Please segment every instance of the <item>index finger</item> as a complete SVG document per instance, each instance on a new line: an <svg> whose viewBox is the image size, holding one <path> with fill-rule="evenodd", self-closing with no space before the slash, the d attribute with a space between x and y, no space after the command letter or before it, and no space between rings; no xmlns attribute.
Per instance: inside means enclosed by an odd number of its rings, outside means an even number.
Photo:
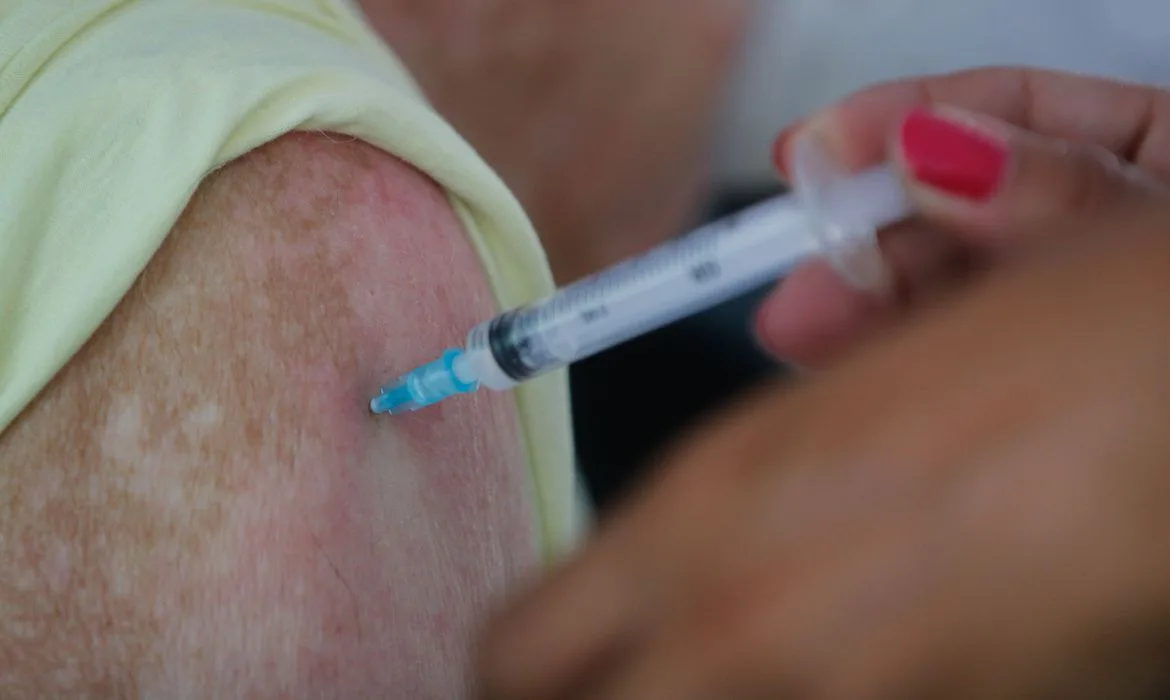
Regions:
<svg viewBox="0 0 1170 700"><path fill-rule="evenodd" d="M1170 93L1155 87L1055 71L1021 68L990 68L889 82L859 92L783 132L776 142L775 159L782 172L787 176L787 151L792 138L801 132L815 135L846 168L857 169L886 160L890 135L906 114L916 107L946 105L992 116L1037 133L1063 140L1096 144L1160 176L1170 176Z"/></svg>

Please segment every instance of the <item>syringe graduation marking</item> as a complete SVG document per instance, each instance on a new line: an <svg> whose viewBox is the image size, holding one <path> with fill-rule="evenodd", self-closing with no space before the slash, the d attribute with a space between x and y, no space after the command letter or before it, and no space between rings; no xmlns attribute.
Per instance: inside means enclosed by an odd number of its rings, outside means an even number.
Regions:
<svg viewBox="0 0 1170 700"><path fill-rule="evenodd" d="M645 296L653 290L673 290L673 298L694 300L703 295L700 289L709 285L725 287L723 258L742 248L743 242L738 239L762 213L757 208L752 215L738 215L706 225L651 252L569 286L552 298L501 315L490 324L488 343L500 369L515 381L522 381L555 367L610 346L637 334L643 317L614 312L611 305L652 298ZM662 315L663 323L685 314L687 307L681 305ZM788 210L792 204L774 200L768 205L766 221L772 223L770 216L778 205ZM555 329L577 325L580 331L563 337ZM569 338L575 336L570 347L561 346L553 337ZM758 234L747 234L752 244L759 244ZM597 328L596 334L579 334L586 328Z"/></svg>
<svg viewBox="0 0 1170 700"><path fill-rule="evenodd" d="M615 289L635 287L639 283L657 279L664 270L689 269L690 278L700 284L716 279L722 270L715 256L719 237L735 230L738 217L731 217L689 233L642 257L629 260L595 276L571 285L549 303L539 307L539 316L531 322L544 322L576 312L583 322L589 324L610 316L606 301L612 298ZM529 325L521 322L516 330L525 330ZM688 266L687 259L698 259Z"/></svg>

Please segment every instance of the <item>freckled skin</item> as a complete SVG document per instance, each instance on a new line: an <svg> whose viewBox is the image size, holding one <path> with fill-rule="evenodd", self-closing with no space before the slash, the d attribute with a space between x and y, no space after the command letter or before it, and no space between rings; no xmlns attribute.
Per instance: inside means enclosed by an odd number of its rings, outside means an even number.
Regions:
<svg viewBox="0 0 1170 700"><path fill-rule="evenodd" d="M488 393L453 401L428 412L397 419L370 416L365 404L381 382L461 340L468 327L497 311L479 263L441 190L410 167L364 144L326 135L291 135L210 176L142 278L87 346L0 439L0 697L467 698L470 646L485 610L537 564L535 533L514 409L508 396Z"/></svg>

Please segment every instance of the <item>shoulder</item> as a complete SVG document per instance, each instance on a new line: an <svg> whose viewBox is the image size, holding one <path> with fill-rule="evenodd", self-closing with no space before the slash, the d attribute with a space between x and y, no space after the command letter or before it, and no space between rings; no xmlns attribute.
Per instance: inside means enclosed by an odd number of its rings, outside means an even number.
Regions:
<svg viewBox="0 0 1170 700"><path fill-rule="evenodd" d="M349 696L376 695L408 683L436 696L457 697L466 679L465 645L486 605L511 579L537 562L535 523L515 411L506 395L481 394L398 423L368 415L367 402L381 381L431 356L496 309L481 263L440 187L406 164L358 141L324 134L295 134L252 152L209 177L133 289L83 349L0 440L1 578L29 582L0 594L0 606L31 611L22 637L0 631L0 654L18 645L32 655L21 671L29 684L56 682L52 672L73 655L84 672L75 682L92 692L103 677L147 688L180 688L200 677L221 696L295 687ZM264 637L259 644L232 647L248 629ZM394 660L426 658L427 674ZM105 636L99 645L78 647L77 639ZM39 685L43 694L78 692ZM103 626L108 615L120 621L114 631Z"/></svg>

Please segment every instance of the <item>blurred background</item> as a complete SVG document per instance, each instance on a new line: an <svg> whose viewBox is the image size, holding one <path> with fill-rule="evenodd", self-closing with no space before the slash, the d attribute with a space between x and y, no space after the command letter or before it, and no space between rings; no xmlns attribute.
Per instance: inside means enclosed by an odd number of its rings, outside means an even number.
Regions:
<svg viewBox="0 0 1170 700"><path fill-rule="evenodd" d="M783 190L770 165L772 141L782 126L867 84L899 77L988 65L1031 65L1159 84L1170 82L1170 3L1165 0L361 0L372 22L410 66L434 104L498 170L527 208L541 235L559 284L567 283L707 221L731 213ZM599 509L606 510L653 464L656 455L684 431L759 382L784 379L784 366L758 349L751 332L754 307L766 290L762 289L572 367L571 374L579 462L587 488Z"/></svg>

